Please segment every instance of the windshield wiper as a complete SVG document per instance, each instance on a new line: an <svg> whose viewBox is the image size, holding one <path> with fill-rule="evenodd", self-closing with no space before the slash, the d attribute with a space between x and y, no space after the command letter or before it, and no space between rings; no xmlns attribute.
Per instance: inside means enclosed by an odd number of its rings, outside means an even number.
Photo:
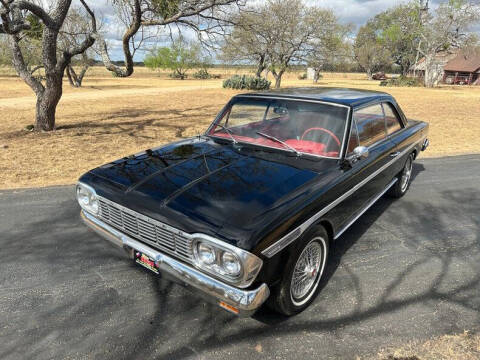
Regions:
<svg viewBox="0 0 480 360"><path fill-rule="evenodd" d="M266 138L279 143L283 145L298 156L300 156L300 152L285 142L273 136L260 132L256 132L257 134L262 136Z"/></svg>
<svg viewBox="0 0 480 360"><path fill-rule="evenodd" d="M234 144L236 144L239 142L234 138L233 134L230 129L222 125L218 124L215 125L219 127L220 127L226 131L226 132L231 138Z"/></svg>

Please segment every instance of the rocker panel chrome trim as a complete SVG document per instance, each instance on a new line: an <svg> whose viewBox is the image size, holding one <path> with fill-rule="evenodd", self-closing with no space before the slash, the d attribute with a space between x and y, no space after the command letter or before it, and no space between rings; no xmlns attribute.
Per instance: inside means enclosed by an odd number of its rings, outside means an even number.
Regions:
<svg viewBox="0 0 480 360"><path fill-rule="evenodd" d="M367 204L363 209L348 222L345 226L340 229L334 237L334 239L336 239L340 237L349 227L355 223L358 218L359 218L372 206L398 181L398 179L396 176L386 187L369 202Z"/></svg>

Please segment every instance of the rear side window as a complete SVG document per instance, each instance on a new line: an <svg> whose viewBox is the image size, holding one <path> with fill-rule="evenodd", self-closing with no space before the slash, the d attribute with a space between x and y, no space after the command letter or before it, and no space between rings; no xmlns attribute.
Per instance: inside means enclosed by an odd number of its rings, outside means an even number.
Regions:
<svg viewBox="0 0 480 360"><path fill-rule="evenodd" d="M387 103L383 103L383 107L385 115L385 119L387 131L388 134L391 134L398 130L402 128L400 121L397 114L396 113L393 109L391 104Z"/></svg>
<svg viewBox="0 0 480 360"><path fill-rule="evenodd" d="M382 108L383 107L379 104L367 107L354 111L354 118L357 124L360 143L361 146L369 146L385 138L386 137L385 122Z"/></svg>

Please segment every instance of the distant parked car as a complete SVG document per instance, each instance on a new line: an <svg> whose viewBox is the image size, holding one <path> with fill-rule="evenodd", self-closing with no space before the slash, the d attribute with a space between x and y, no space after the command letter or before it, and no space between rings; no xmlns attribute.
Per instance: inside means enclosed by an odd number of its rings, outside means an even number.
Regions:
<svg viewBox="0 0 480 360"><path fill-rule="evenodd" d="M77 194L82 216L87 225L109 240L127 250L134 262L157 274L168 277L199 291L207 300L237 315L251 315L268 299L271 306L283 314L292 315L305 309L317 295L331 246L352 224L386 192L399 198L407 192L412 178L412 165L419 152L427 147L428 123L408 120L392 96L386 93L338 88L304 88L237 95L222 110L204 134L129 156L91 170L79 179Z"/></svg>
<svg viewBox="0 0 480 360"><path fill-rule="evenodd" d="M373 74L372 77L373 80L386 80L387 78L387 77L384 72L377 72Z"/></svg>

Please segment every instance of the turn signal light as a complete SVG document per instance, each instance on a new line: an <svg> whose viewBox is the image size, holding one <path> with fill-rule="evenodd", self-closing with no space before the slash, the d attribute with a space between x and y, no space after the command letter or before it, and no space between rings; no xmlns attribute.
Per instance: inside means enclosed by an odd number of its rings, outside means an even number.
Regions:
<svg viewBox="0 0 480 360"><path fill-rule="evenodd" d="M222 301L219 302L220 307L222 307L224 309L237 315L239 314L239 310L236 308Z"/></svg>

